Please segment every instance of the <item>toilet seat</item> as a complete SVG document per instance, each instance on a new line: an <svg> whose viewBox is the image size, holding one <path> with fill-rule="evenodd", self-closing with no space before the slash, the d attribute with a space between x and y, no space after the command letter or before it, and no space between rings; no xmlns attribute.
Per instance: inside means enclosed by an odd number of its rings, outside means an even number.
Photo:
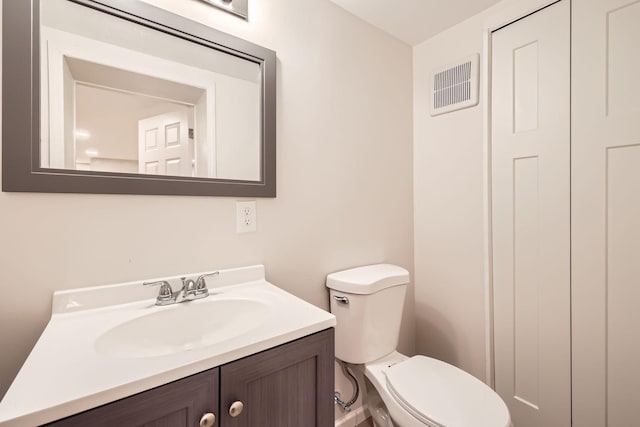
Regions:
<svg viewBox="0 0 640 427"><path fill-rule="evenodd" d="M391 366L385 370L387 388L394 399L407 411L427 426L444 427L472 426L477 427L507 427L511 424L507 407L498 395L485 384L465 371L441 361L423 356L414 356Z"/></svg>

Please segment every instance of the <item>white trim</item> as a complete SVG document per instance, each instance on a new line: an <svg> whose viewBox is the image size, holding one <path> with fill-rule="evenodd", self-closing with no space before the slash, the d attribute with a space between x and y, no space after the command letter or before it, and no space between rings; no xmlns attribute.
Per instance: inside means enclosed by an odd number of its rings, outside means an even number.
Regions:
<svg viewBox="0 0 640 427"><path fill-rule="evenodd" d="M335 427L355 427L364 421L370 416L366 405L363 405L347 413L343 416L335 420Z"/></svg>
<svg viewBox="0 0 640 427"><path fill-rule="evenodd" d="M482 74L481 79L483 99L483 207L484 216L483 233L484 262L485 326L486 359L485 368L485 382L495 389L495 363L493 289L493 267L491 193L491 104L491 60L492 32L540 10L560 0L528 0L521 3L512 2L505 4L504 13L498 13L488 16L483 25L483 55L485 59L482 66Z"/></svg>
<svg viewBox="0 0 640 427"><path fill-rule="evenodd" d="M492 178L491 149L491 65L491 31L484 29L483 34L483 51L485 59L482 66L483 91L482 95L483 101L483 214L484 218L483 229L484 267L485 321L485 341L486 345L485 372L485 382L491 387L495 389L494 330L493 325L493 259L492 236L492 213L491 208L492 204L491 187Z"/></svg>

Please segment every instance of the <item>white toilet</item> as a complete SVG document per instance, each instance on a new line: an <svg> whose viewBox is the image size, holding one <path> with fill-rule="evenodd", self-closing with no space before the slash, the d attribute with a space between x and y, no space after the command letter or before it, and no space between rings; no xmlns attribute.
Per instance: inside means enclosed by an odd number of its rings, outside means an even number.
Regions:
<svg viewBox="0 0 640 427"><path fill-rule="evenodd" d="M406 288L409 281L409 273L403 268L388 264L378 264L346 270L327 275L326 287L330 288L331 312L338 318L335 330L335 352L338 359L351 364L357 364L378 393L369 394L369 407L377 427L395 426L400 427L507 427L511 425L509 412L504 402L491 388L465 371L438 360L423 356L406 357L396 351Z"/></svg>

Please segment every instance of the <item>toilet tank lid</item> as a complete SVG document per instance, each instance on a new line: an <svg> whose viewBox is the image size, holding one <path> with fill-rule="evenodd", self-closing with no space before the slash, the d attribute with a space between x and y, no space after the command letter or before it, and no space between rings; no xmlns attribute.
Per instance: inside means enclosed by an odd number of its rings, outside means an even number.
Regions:
<svg viewBox="0 0 640 427"><path fill-rule="evenodd" d="M342 292L356 294L371 294L390 287L408 284L410 279L408 271L401 267L390 264L375 264L332 273L327 276L326 286L331 289L337 290Z"/></svg>

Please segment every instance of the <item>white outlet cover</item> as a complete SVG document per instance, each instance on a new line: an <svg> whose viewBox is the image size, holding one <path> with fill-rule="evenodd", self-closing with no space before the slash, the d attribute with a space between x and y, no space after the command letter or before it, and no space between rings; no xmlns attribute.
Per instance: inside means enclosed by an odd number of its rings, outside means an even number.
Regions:
<svg viewBox="0 0 640 427"><path fill-rule="evenodd" d="M237 201L236 204L237 229L237 233L254 232L257 230L257 220L256 201Z"/></svg>

